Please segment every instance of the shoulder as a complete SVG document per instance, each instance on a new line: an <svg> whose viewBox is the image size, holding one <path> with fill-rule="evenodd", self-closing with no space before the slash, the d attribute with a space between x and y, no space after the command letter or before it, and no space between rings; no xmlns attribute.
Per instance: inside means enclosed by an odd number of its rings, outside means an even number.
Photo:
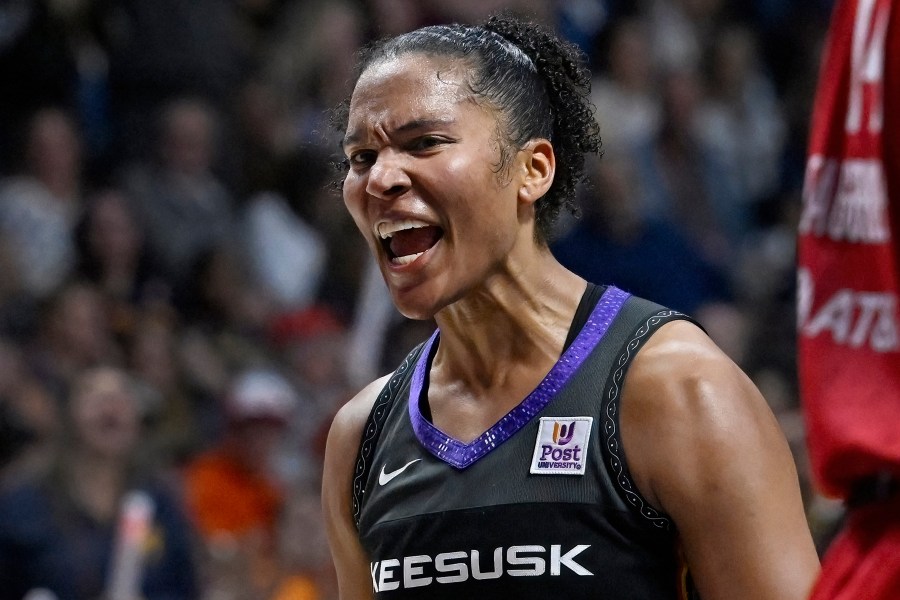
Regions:
<svg viewBox="0 0 900 600"><path fill-rule="evenodd" d="M11 486L0 493L0 539L20 537L36 539L42 536L38 532L52 528L52 515L51 500L45 486L41 482L30 481Z"/></svg>
<svg viewBox="0 0 900 600"><path fill-rule="evenodd" d="M371 383L340 408L333 420L327 437L324 463L323 486L323 494L326 505L333 503L342 509L344 503L349 502L349 497L353 472L364 429L375 402L391 375L387 375ZM326 506L326 510L330 510L332 506Z"/></svg>
<svg viewBox="0 0 900 600"><path fill-rule="evenodd" d="M389 394L385 397L390 405L395 393L411 374L411 368L424 346L420 344L410 352L397 370L374 381L365 387L348 402L339 409L332 422L326 442L323 489L327 493L333 479L337 476L349 493L349 482L366 425L375 406L384 390Z"/></svg>
<svg viewBox="0 0 900 600"><path fill-rule="evenodd" d="M691 321L680 319L665 323L648 341L635 358L629 376L631 386L647 387L651 391L670 391L704 385L711 382L750 383L743 372L709 337L706 333ZM653 402L654 397L646 397L647 402Z"/></svg>
<svg viewBox="0 0 900 600"><path fill-rule="evenodd" d="M684 556L703 599L805 599L818 571L818 560L804 513L793 455L772 411L753 383L700 329L685 321L665 324L637 355L624 389L621 411L622 439L632 476L647 501L670 516L677 527ZM771 565L790 565L789 569L773 569Z"/></svg>
<svg viewBox="0 0 900 600"><path fill-rule="evenodd" d="M747 375L695 325L687 321L673 321L660 328L637 355L628 374L623 396L621 417L625 448L631 468L639 487L651 503L671 513L673 508L664 504L675 502L684 491L700 493L706 486L719 485L720 469L734 469L734 460L745 462L761 451L790 459L788 448L775 418L765 400Z"/></svg>
<svg viewBox="0 0 900 600"><path fill-rule="evenodd" d="M391 375L379 379L367 386L339 410L332 423L326 444L322 491L322 501L324 521L338 581L341 597L371 598L371 583L367 557L360 544L352 513L351 493L356 459L368 417L381 390Z"/></svg>
<svg viewBox="0 0 900 600"><path fill-rule="evenodd" d="M329 447L343 451L358 447L361 440L363 430L377 398L391 376L387 375L368 385L340 408L334 418L330 429L326 446L326 455Z"/></svg>

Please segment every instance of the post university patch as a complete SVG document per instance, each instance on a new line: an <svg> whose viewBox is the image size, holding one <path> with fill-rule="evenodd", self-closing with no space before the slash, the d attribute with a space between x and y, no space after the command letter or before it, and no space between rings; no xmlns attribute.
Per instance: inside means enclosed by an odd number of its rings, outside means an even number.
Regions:
<svg viewBox="0 0 900 600"><path fill-rule="evenodd" d="M553 475L584 475L586 467L587 451L593 417L582 416L580 417L541 417L530 469L530 474Z"/></svg>

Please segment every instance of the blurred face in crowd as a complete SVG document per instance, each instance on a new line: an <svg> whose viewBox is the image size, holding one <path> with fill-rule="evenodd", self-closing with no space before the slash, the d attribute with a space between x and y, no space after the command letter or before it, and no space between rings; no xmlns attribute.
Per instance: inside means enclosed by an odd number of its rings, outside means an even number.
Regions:
<svg viewBox="0 0 900 600"><path fill-rule="evenodd" d="M140 422L139 403L124 374L120 371L110 368L101 368L86 372L74 384L70 400L70 407L74 437L81 448L96 456L112 459L127 459L139 440Z"/></svg>
<svg viewBox="0 0 900 600"><path fill-rule="evenodd" d="M590 191L585 193L582 208L587 222L606 234L625 242L634 242L633 236L640 232L644 219L637 196L637 181L633 166L621 157L613 155L605 155L602 160L598 157L588 160L592 185Z"/></svg>
<svg viewBox="0 0 900 600"><path fill-rule="evenodd" d="M163 145L162 150L163 160L168 168L178 173L189 176L197 176L205 174L209 171L213 159L214 125L213 115L206 107L199 103L185 101L171 106L165 114L163 121Z"/></svg>
<svg viewBox="0 0 900 600"><path fill-rule="evenodd" d="M758 52L753 34L749 29L738 27L732 27L720 33L715 45L713 56L713 74L717 86L722 94L735 100L739 101L757 60Z"/></svg>
<svg viewBox="0 0 900 600"><path fill-rule="evenodd" d="M37 113L33 119L28 134L26 156L30 170L35 177L45 182L52 182L59 178L76 178L80 172L81 158L81 146L75 126L71 119L61 111L54 109L46 109Z"/></svg>
<svg viewBox="0 0 900 600"><path fill-rule="evenodd" d="M233 423L231 430L234 442L233 447L237 450L236 457L244 467L250 471L261 473L269 472L273 467L274 456L285 433L286 423L280 420L260 418L250 418Z"/></svg>
<svg viewBox="0 0 900 600"><path fill-rule="evenodd" d="M624 21L615 31L611 44L609 60L612 76L622 85L633 90L647 90L654 84L653 75L652 54L648 37L646 25L638 20Z"/></svg>
<svg viewBox="0 0 900 600"><path fill-rule="evenodd" d="M50 325L54 345L78 358L82 364L90 364L105 359L110 349L110 328L106 319L104 302L98 290L90 285L74 284L63 291L54 308Z"/></svg>
<svg viewBox="0 0 900 600"><path fill-rule="evenodd" d="M88 242L92 251L99 260L105 264L114 263L130 263L136 260L142 242L140 233L121 193L114 190L108 190L95 197L90 209L88 232Z"/></svg>
<svg viewBox="0 0 900 600"><path fill-rule="evenodd" d="M693 126L697 109L701 99L702 92L698 77L695 73L687 71L682 71L669 74L664 82L663 99L666 112L670 127L675 131L682 134L691 134L694 130Z"/></svg>

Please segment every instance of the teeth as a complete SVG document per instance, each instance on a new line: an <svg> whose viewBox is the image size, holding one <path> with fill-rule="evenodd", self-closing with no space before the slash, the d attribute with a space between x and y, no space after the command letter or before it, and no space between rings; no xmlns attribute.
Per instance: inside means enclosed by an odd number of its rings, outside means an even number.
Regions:
<svg viewBox="0 0 900 600"><path fill-rule="evenodd" d="M381 222L376 225L376 234L383 239L389 238L398 231L426 227L430 225L422 221L407 219L407 220L387 222Z"/></svg>
<svg viewBox="0 0 900 600"><path fill-rule="evenodd" d="M420 252L414 254L392 258L392 262L396 264L406 265L411 263L421 256L425 252Z"/></svg>

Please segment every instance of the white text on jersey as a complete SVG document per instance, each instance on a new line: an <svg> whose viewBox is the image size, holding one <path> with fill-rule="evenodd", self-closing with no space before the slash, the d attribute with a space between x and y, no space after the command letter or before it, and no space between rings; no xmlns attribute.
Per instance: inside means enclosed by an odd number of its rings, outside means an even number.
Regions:
<svg viewBox="0 0 900 600"><path fill-rule="evenodd" d="M575 561L575 557L591 546L578 544L563 554L562 545L550 545L548 562L546 547L538 545L524 545L493 549L493 565L483 565L479 550L440 553L433 557L426 555L407 556L400 559L386 559L370 563L370 570L375 593L393 590L427 586L435 583L444 584L462 583L471 579L482 580L499 578L503 576L518 577L531 577L546 575L549 563L549 576L561 576L564 568L579 576L592 576L593 574Z"/></svg>

